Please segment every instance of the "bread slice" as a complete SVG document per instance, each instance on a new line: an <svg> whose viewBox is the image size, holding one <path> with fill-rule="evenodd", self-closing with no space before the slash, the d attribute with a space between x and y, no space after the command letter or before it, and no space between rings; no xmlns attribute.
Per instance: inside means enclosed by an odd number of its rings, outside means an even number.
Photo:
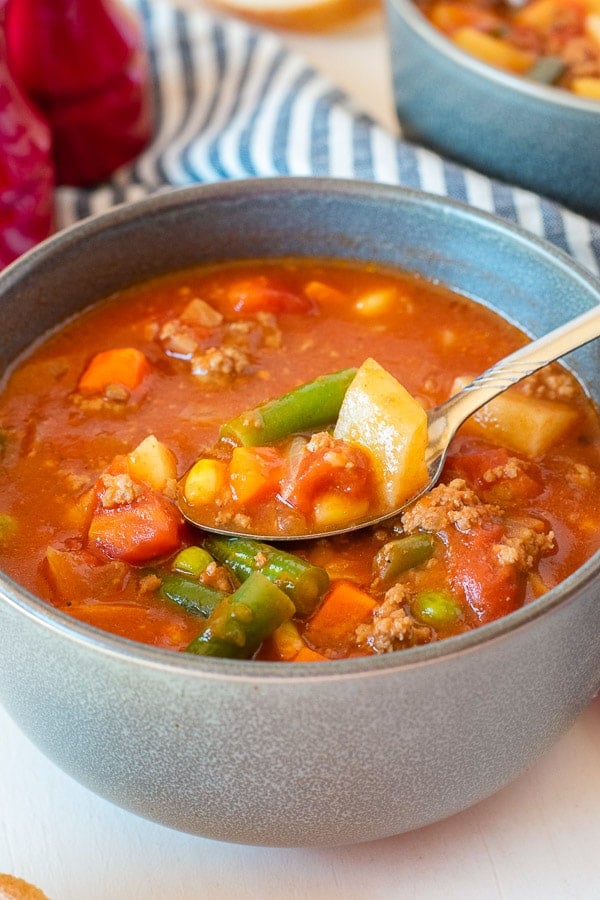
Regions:
<svg viewBox="0 0 600 900"><path fill-rule="evenodd" d="M330 29L356 16L372 10L380 5L380 0L209 0L211 4L230 12L272 27L306 31L320 31Z"/></svg>

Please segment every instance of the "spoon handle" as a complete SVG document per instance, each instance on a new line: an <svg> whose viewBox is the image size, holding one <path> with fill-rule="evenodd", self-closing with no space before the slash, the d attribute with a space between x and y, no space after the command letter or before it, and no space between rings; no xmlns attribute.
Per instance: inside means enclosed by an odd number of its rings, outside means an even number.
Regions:
<svg viewBox="0 0 600 900"><path fill-rule="evenodd" d="M434 458L460 425L473 413L486 403L513 385L551 362L599 337L600 333L600 304L534 341L524 346L484 372L438 408L429 420L430 440L430 459Z"/></svg>

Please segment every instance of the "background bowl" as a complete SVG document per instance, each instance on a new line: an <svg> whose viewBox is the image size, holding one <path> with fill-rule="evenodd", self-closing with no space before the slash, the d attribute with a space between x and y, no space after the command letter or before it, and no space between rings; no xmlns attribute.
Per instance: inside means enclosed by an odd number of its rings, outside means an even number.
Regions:
<svg viewBox="0 0 600 900"><path fill-rule="evenodd" d="M386 7L396 108L405 136L487 174L545 195L595 219L600 218L600 103L555 87L540 85L490 66L462 51L429 22L411 0L386 0Z"/></svg>
<svg viewBox="0 0 600 900"><path fill-rule="evenodd" d="M423 826L467 807L500 788L527 768L573 721L600 687L600 557L599 553L556 589L502 620L447 641L379 657L302 665L195 658L125 641L68 618L0 575L0 698L18 725L52 760L87 787L123 807L168 826L217 839L268 845L333 844L375 839ZM165 193L85 221L42 244L0 274L3 327L0 337L0 356L3 366L43 331L98 298L141 279L206 260L297 254L376 260L411 269L490 303L537 336L600 301L600 284L554 248L494 218L454 202L388 186L313 179L275 179L202 186ZM596 400L600 399L600 371L597 342L569 357Z"/></svg>

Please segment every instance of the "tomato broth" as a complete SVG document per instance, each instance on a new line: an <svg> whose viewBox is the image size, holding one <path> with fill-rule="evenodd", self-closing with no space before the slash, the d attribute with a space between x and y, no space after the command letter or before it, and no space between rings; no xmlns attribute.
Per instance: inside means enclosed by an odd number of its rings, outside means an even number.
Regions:
<svg viewBox="0 0 600 900"><path fill-rule="evenodd" d="M223 424L313 380L375 360L426 409L439 404L464 383L527 341L520 331L484 305L410 273L370 265L330 260L276 259L203 266L159 278L117 293L55 330L18 359L3 379L0 392L0 566L12 578L56 607L81 620L132 640L192 653L301 662L390 652L459 634L508 614L558 584L600 547L600 423L597 410L569 372L555 363L521 383L475 415L455 437L440 485L386 526L315 541L268 545L207 535L184 522L175 504L176 482L203 454L214 460ZM263 464L275 451L273 447L249 447L232 488L229 462L218 470L242 515L258 511L286 484L288 502L316 509L323 493L350 508L358 493L377 490L367 479L347 479L355 464L332 438L332 423L316 430L307 425L290 434L274 480ZM300 481L289 461L290 446L310 475Z"/></svg>

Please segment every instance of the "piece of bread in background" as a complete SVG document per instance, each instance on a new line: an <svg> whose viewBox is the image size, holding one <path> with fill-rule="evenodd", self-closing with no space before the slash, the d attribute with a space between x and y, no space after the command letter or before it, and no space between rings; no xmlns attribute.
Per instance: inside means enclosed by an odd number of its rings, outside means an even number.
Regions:
<svg viewBox="0 0 600 900"><path fill-rule="evenodd" d="M207 0L209 5L218 6L231 13L275 28L287 28L300 31L320 31L330 29L371 10L380 5L380 0Z"/></svg>
<svg viewBox="0 0 600 900"><path fill-rule="evenodd" d="M38 888L34 885L22 879L12 875L0 873L0 900L48 900L47 896Z"/></svg>

